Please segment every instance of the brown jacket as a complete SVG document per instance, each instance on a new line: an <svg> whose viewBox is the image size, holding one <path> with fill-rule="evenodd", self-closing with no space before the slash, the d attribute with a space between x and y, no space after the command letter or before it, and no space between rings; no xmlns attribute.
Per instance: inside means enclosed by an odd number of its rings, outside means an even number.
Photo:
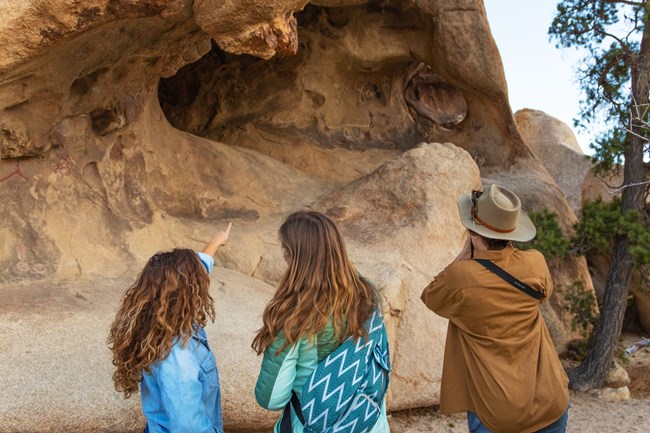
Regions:
<svg viewBox="0 0 650 433"><path fill-rule="evenodd" d="M441 388L441 413L473 411L486 426L496 433L524 433L536 431L552 423L562 415L568 406L568 379L555 350L539 308L540 301L522 292L471 259L452 262L423 291L421 298L428 308L449 320ZM543 256L535 250L521 251L510 247L497 251L476 251L474 257L489 259L527 285L549 297L553 287L549 271Z"/></svg>

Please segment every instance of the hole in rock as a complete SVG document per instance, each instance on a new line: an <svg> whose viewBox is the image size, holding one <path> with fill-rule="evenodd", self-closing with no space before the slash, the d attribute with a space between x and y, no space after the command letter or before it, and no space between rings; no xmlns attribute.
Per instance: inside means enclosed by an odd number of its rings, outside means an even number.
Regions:
<svg viewBox="0 0 650 433"><path fill-rule="evenodd" d="M235 55L224 52L214 44L210 52L196 62L181 68L175 76L160 80L158 93L161 106L169 122L177 128L212 140L253 149L310 172L318 159L304 157L306 148L343 153L372 151L388 157L409 149L424 141L447 141L467 115L468 108L462 93L422 60L429 49L432 19L410 4L382 1L360 6L329 8L309 5L297 15L299 48L297 55L265 60L246 55Z"/></svg>
<svg viewBox="0 0 650 433"><path fill-rule="evenodd" d="M99 77L101 75L105 73L109 68L101 68L97 70L84 76L77 79L72 83L70 90L70 95L80 97L85 95L92 87Z"/></svg>

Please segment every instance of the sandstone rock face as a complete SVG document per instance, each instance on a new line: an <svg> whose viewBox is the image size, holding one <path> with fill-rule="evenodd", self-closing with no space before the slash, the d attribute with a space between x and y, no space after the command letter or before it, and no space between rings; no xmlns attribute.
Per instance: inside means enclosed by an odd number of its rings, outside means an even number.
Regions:
<svg viewBox="0 0 650 433"><path fill-rule="evenodd" d="M47 432L74 431L83 432L108 431L141 432L144 424L138 395L126 401L113 389L111 355L104 342L119 303L121 294L134 280L120 279L68 281L56 287L41 283L36 287L17 286L5 292L6 306L11 312L1 315L2 326L0 360L0 387L5 391L0 394L0 405L3 409L1 432L22 431ZM261 316L250 311L261 312L273 292L273 288L260 281L222 268L213 271L211 293L215 300L218 320L205 328L217 359L222 389L224 412L240 414L237 420L229 422L229 429L268 430L275 421L275 415L258 407L252 394L261 360L250 347L251 337L261 324ZM24 304L26 290L31 290L33 305ZM47 307L38 307L38 303L47 303Z"/></svg>
<svg viewBox="0 0 650 433"><path fill-rule="evenodd" d="M506 107L503 72L482 15L482 5L473 13L459 11L446 2L428 2L426 12L407 2L385 2L380 6L373 4L340 8L326 8L307 5L297 15L299 48L296 57L277 57L271 62L250 57L233 56L217 48L200 61L185 67L174 77L161 81L160 98L165 115L176 128L229 144L248 147L279 159L300 169L312 171L318 164L306 160L305 146L325 154L342 150L406 150L422 142L456 142L485 164L508 165L519 155L529 155L528 150L521 142L509 112L500 111ZM440 29L453 25L453 34L462 30L467 38L452 38ZM462 59L443 61L445 54L463 52ZM481 49L471 46L473 40L482 40ZM495 137L502 141L496 146Z"/></svg>
<svg viewBox="0 0 650 433"><path fill-rule="evenodd" d="M591 172L587 174L582 185L582 191L583 202L589 201L593 201L597 199L601 199L606 202L611 202L613 198L618 196L620 199L620 191L617 192L618 188L623 184L623 173L622 168L619 172L603 176L598 176Z"/></svg>
<svg viewBox="0 0 650 433"><path fill-rule="evenodd" d="M598 199L608 202L621 195L617 189L623 184L623 171L605 176L596 175L592 171L593 164L587 159L580 149L570 128L556 119L540 111L526 109L515 112L515 120L524 140L542 163L571 205L574 212L579 214L584 203ZM571 285L573 281L590 281L598 301L603 299L608 272L611 264L611 257L604 255L599 256L589 255L587 259L590 278L583 274L583 267L571 270L572 266L565 262L554 270L555 285ZM642 289L641 276L635 271L631 288L641 326L650 332L650 297L646 291ZM553 325L554 321L547 319L554 314L548 311L546 318L552 332L563 332L563 327ZM573 217L559 213L561 222L575 221ZM557 302L559 297L555 297L551 302ZM559 304L555 310L559 312ZM558 341L556 336L553 340ZM577 279L572 277L578 275Z"/></svg>
<svg viewBox="0 0 650 433"><path fill-rule="evenodd" d="M234 0L221 1L209 0L197 0L192 7L197 23L203 31L212 36L219 46L226 51L235 54L249 54L266 59L270 58L277 53L290 55L296 54L298 47L297 22L292 12L302 9L308 2L307 0L277 0L262 2L255 0L238 1Z"/></svg>
<svg viewBox="0 0 650 433"><path fill-rule="evenodd" d="M561 121L540 111L525 109L515 113L515 120L524 140L533 152L540 160L571 205L574 212L579 212L583 204L582 189L586 177L590 175L592 164L581 150L571 129Z"/></svg>
<svg viewBox="0 0 650 433"><path fill-rule="evenodd" d="M576 218L551 177L522 140L508 105L503 70L480 0L383 1L320 0L310 4L300 0L248 1L79 0L71 6L58 1L11 1L0 2L0 199L4 208L0 240L0 310L2 387L0 425L8 431L140 431L142 422L137 400L125 401L112 389L110 358L103 341L121 294L151 254L178 246L197 248L216 230L234 221L230 244L220 251L212 289L218 304L218 322L208 330L220 365L226 430L267 431L276 416L257 409L251 392L260 360L248 348L264 305L284 269L276 231L287 213L307 207L325 212L341 223L354 263L382 289L394 363L388 410L437 404L446 323L419 303L420 290L460 251L463 231L456 217L456 196L483 183L500 182L522 195L526 211L546 207L558 212L566 225ZM559 349L570 339L570 317L562 306L563 279L587 278L584 261L554 265L557 298L543 310Z"/></svg>
<svg viewBox="0 0 650 433"><path fill-rule="evenodd" d="M619 363L615 361L613 366L608 373L605 385L610 388L620 388L629 385L631 381L629 376L627 372Z"/></svg>
<svg viewBox="0 0 650 433"><path fill-rule="evenodd" d="M452 144L424 144L405 153L399 158L387 163L370 174L322 199L315 206L341 223L347 237L355 240L355 249L363 252L358 262L362 271L376 279L385 299L384 311L390 333L393 368L389 398L390 407L394 410L422 406L438 398L437 385L441 372L443 350L447 322L429 311L420 300L421 291L461 250L465 231L458 218L456 198L462 192L478 188L480 184L479 172L470 155Z"/></svg>
<svg viewBox="0 0 650 433"><path fill-rule="evenodd" d="M573 212L567 215L566 211L558 212L559 220L564 225L565 233L569 233L571 225L577 221L574 214L579 214L585 202L601 198L607 201L612 199L612 195L606 193L606 183L615 180L611 177L604 182L591 171L593 164L582 152L571 129L565 124L541 111L525 109L515 113L515 120L524 140L539 159L571 206ZM609 258L597 256L586 257L589 272L587 275L583 263L577 266L566 262L559 265L552 263L553 274L556 286L569 287L575 282L589 281L588 291L594 290L598 299L602 299L609 265ZM563 328L551 325L551 332L562 332ZM555 297L551 302L558 303L560 297ZM560 304L556 304L555 310L559 311Z"/></svg>
<svg viewBox="0 0 650 433"><path fill-rule="evenodd" d="M631 395L628 386L624 386L619 388L604 388L598 392L597 396L607 401L619 402L631 400Z"/></svg>

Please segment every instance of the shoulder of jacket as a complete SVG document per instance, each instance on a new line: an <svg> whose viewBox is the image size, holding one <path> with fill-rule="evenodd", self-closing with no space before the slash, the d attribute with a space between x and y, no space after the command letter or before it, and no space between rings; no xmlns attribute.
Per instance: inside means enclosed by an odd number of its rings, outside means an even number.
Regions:
<svg viewBox="0 0 650 433"><path fill-rule="evenodd" d="M517 250L517 254L530 259L533 260L541 260L545 261L545 258L543 254L539 251L535 249L528 249L526 250Z"/></svg>
<svg viewBox="0 0 650 433"><path fill-rule="evenodd" d="M448 277L455 274L460 273L464 274L465 273L474 266L481 266L479 263L472 259L465 259L463 260L456 260L450 263L440 272L436 278L443 278Z"/></svg>

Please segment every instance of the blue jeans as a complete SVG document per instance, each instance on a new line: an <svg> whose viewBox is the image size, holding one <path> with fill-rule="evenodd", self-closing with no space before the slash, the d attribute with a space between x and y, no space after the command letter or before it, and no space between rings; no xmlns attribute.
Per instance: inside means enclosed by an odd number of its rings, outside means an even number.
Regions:
<svg viewBox="0 0 650 433"><path fill-rule="evenodd" d="M568 420L568 415L569 407L565 412L559 419L547 426L534 433L564 433L566 429ZM493 433L487 427L483 425L476 415L472 412L468 412L467 416L469 432L472 433Z"/></svg>

